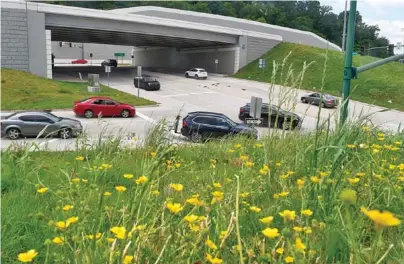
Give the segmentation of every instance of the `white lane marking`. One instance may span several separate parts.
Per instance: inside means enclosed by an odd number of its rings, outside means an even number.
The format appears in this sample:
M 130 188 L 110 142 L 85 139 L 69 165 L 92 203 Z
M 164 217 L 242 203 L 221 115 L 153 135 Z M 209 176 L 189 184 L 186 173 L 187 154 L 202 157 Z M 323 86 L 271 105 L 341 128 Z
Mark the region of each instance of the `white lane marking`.
M 207 91 L 206 92 L 202 92 L 188 93 L 180 94 L 166 95 L 161 97 L 175 97 L 186 96 L 193 95 L 208 94 L 214 94 L 219 92 L 211 91 Z
M 153 124 L 158 124 L 156 123 L 158 122 L 153 119 L 139 112 L 136 112 L 136 116 L 137 115 L 141 118 Z

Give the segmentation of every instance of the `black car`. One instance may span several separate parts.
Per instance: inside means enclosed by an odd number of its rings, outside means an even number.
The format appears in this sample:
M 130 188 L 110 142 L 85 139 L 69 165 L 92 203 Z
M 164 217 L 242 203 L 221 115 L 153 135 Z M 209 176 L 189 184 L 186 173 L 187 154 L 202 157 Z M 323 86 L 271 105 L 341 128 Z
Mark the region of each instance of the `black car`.
M 148 75 L 144 75 L 143 77 L 137 78 L 134 79 L 134 85 L 136 88 L 142 88 L 148 91 L 152 91 L 159 90 L 160 88 L 160 84 L 157 79 L 153 77 Z M 139 83 L 139 87 L 138 86 Z
M 110 66 L 117 67 L 118 65 L 117 60 L 113 59 L 109 59 L 104 61 L 101 63 L 101 66 L 105 67 L 106 66 Z
M 199 112 L 191 112 L 183 119 L 181 131 L 181 135 L 188 137 L 191 141 L 195 142 L 199 142 L 208 139 L 215 138 L 219 138 L 227 136 L 236 135 L 244 135 L 248 137 L 257 139 L 257 135 L 258 131 L 254 128 L 252 128 L 244 124 L 235 122 L 225 115 L 220 113 L 197 111 Z
M 289 130 L 292 124 L 292 129 L 301 128 L 302 119 L 295 113 L 284 110 L 279 107 L 274 105 L 270 105 L 267 103 L 263 103 L 262 106 L 261 111 L 262 125 L 265 126 L 271 125 L 269 126 L 274 127 L 277 120 L 277 127 L 282 129 Z M 248 103 L 240 108 L 239 113 L 239 119 L 246 122 L 246 119 L 251 118 L 250 113 L 250 109 L 251 105 L 252 104 Z M 269 113 L 271 108 L 271 115 Z

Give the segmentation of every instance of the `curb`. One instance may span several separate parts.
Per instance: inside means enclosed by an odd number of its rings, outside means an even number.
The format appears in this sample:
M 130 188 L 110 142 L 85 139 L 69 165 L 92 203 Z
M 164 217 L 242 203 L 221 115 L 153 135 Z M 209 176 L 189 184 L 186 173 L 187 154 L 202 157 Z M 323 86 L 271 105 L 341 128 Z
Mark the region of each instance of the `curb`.
M 16 110 L 4 110 L 4 111 L 0 109 L 0 112 L 3 113 L 11 113 L 23 111 L 43 111 L 48 109 L 34 109 Z M 158 107 L 162 104 L 159 103 L 158 104 L 152 105 L 135 106 L 135 108 L 141 108 L 154 107 Z M 51 109 L 51 111 L 72 111 L 72 108 L 66 108 L 64 109 Z

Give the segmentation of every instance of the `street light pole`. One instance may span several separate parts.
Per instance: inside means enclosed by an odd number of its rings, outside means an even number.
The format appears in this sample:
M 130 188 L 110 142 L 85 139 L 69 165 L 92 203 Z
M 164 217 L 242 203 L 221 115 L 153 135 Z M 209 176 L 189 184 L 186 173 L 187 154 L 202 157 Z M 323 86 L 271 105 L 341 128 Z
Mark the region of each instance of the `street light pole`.
M 346 0 L 345 3 L 344 20 L 343 30 L 342 39 L 342 51 L 345 51 L 345 47 L 346 31 L 346 26 L 347 10 L 347 6 L 348 0 Z
M 341 110 L 341 124 L 344 124 L 347 118 L 348 114 L 348 107 L 350 92 L 351 79 L 356 78 L 356 74 L 355 70 L 352 66 L 352 60 L 354 43 L 355 29 L 356 20 L 357 0 L 351 0 L 350 3 L 349 18 L 348 25 L 347 40 L 346 47 L 344 68 L 343 83 L 343 104 Z

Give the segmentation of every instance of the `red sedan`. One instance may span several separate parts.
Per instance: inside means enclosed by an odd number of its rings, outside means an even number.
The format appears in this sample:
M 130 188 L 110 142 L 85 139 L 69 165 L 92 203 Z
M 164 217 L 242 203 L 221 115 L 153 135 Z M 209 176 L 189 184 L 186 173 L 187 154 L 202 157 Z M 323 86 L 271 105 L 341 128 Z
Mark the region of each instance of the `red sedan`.
M 78 60 L 74 60 L 70 63 L 75 64 L 87 64 L 88 61 L 84 59 L 76 59 Z
M 75 101 L 73 111 L 77 114 L 75 115 L 83 116 L 87 118 L 91 118 L 95 116 L 114 117 L 120 116 L 124 118 L 133 117 L 137 114 L 134 106 L 125 103 L 121 103 L 114 100 L 108 97 L 91 97 L 79 101 Z

